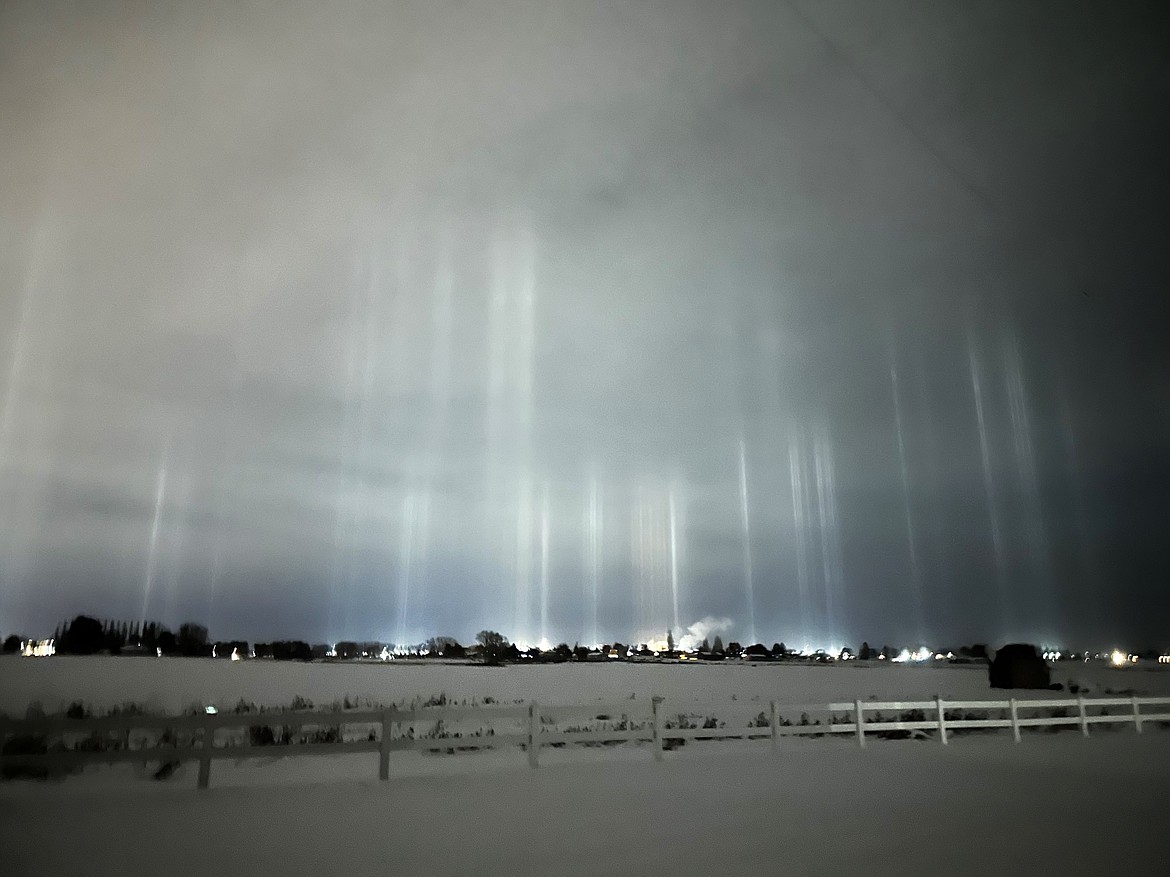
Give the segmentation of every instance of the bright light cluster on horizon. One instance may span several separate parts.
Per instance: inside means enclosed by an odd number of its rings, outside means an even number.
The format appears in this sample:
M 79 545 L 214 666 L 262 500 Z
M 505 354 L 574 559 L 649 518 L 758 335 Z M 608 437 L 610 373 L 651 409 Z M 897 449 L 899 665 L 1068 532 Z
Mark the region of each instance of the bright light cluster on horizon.
M 851 647 L 832 645 L 822 649 L 809 642 L 798 648 L 785 647 L 781 653 L 765 645 L 766 654 L 757 650 L 748 653 L 749 648 L 763 643 L 740 643 L 730 636 L 718 634 L 703 637 L 708 649 L 703 649 L 695 634 L 723 628 L 727 620 L 704 619 L 676 641 L 671 635 L 649 634 L 623 642 L 574 643 L 570 649 L 583 649 L 594 656 L 631 658 L 646 660 L 651 656 L 661 659 L 696 659 L 710 651 L 733 658 L 742 655 L 745 660 L 760 660 L 780 658 L 803 659 L 824 662 L 857 660 L 862 656 Z M 1170 653 L 1145 652 L 1140 654 L 1120 647 L 1098 651 L 1072 651 L 1043 646 L 1039 652 L 1045 661 L 1056 662 L 1073 660 L 1098 661 L 1119 669 L 1147 662 L 1170 666 Z M 941 661 L 970 660 L 970 656 L 960 658 L 952 651 L 919 645 L 892 650 L 886 647 L 870 650 L 870 660 L 902 664 L 921 664 Z M 416 644 L 360 643 L 366 650 L 345 657 L 390 661 L 396 658 L 442 656 L 443 652 L 432 652 L 433 640 Z M 47 657 L 59 653 L 55 639 L 30 639 L 21 641 L 15 653 L 25 657 Z M 551 654 L 568 643 L 556 645 L 545 636 L 536 643 L 519 638 L 512 643 L 516 650 L 527 657 Z M 255 649 L 241 650 L 233 646 L 230 654 L 221 655 L 234 662 L 256 658 Z M 332 659 L 339 658 L 338 643 L 323 645 L 317 655 Z M 216 645 L 211 646 L 211 657 L 217 657 Z M 477 646 L 471 644 L 469 657 L 474 655 Z M 155 648 L 156 655 L 163 657 L 162 648 Z
M 908 649 L 904 648 L 891 660 L 895 663 L 915 662 L 919 663 L 927 661 L 936 657 L 941 658 L 947 657 L 941 654 L 937 656 L 929 649 L 925 647 L 921 647 L 912 652 Z
M 1110 662 L 1113 666 L 1118 667 L 1125 666 L 1131 663 L 1136 663 L 1139 659 L 1137 655 L 1127 653 L 1121 650 L 1115 649 L 1110 655 Z

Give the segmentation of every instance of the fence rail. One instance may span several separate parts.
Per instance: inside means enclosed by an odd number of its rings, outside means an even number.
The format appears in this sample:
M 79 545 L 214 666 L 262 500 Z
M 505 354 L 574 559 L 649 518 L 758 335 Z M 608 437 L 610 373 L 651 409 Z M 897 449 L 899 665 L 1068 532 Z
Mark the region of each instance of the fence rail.
M 716 739 L 770 739 L 775 750 L 786 736 L 852 734 L 863 749 L 868 737 L 894 731 L 935 731 L 944 746 L 954 730 L 1010 729 L 1017 744 L 1024 728 L 1078 726 L 1087 738 L 1091 724 L 1131 724 L 1141 734 L 1144 722 L 1170 722 L 1170 697 L 976 700 L 948 701 L 853 701 L 814 705 L 770 702 L 767 723 L 733 727 L 671 727 L 665 723 L 665 698 L 653 697 L 649 701 L 543 707 L 534 701 L 523 705 L 370 710 L 164 716 L 115 716 L 92 718 L 41 717 L 23 720 L 0 720 L 0 766 L 65 771 L 89 764 L 198 762 L 198 788 L 208 788 L 212 761 L 223 759 L 379 753 L 379 779 L 388 780 L 391 752 L 523 747 L 531 767 L 538 767 L 540 748 L 555 745 L 650 741 L 655 759 L 661 760 L 668 741 Z M 282 735 L 308 728 L 336 728 L 337 741 L 280 745 L 216 741 L 218 732 L 259 727 L 282 728 Z M 189 732 L 191 740 L 183 745 L 131 747 L 131 731 L 171 734 Z M 477 733 L 441 736 L 439 729 L 446 723 L 480 722 Z M 561 730 L 556 724 L 577 720 L 617 723 L 618 727 Z M 366 739 L 344 740 L 340 729 L 366 725 Z M 65 740 L 80 738 L 113 748 L 66 748 Z M 984 712 L 984 718 L 948 717 L 948 711 Z M 432 736 L 414 736 L 417 725 L 434 725 Z M 683 715 L 697 715 L 701 705 L 687 703 Z M 781 716 L 802 713 L 803 722 L 794 725 Z M 827 722 L 808 723 L 808 714 L 828 715 Z M 904 720 L 900 713 L 921 712 L 922 719 Z M 21 752 L 30 742 L 46 751 Z M 513 725 L 507 732 L 495 733 L 501 722 Z M 1021 710 L 1050 712 L 1046 715 L 1020 715 Z M 1076 715 L 1050 714 L 1075 708 Z M 884 718 L 882 712 L 899 713 L 895 719 Z M 837 712 L 846 714 L 846 721 L 837 721 Z

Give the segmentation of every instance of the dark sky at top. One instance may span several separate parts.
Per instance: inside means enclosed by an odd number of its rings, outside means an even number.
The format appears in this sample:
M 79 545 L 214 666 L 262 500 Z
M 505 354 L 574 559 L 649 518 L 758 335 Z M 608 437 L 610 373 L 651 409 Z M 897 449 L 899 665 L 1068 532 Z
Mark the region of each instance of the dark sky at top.
M 1167 233 L 1170 79 L 1163 1 L 1133 2 L 776 2 L 125 2 L 9 2 L 0 11 L 0 630 L 45 633 L 66 614 L 205 621 L 217 636 L 368 637 L 400 642 L 494 627 L 519 640 L 645 639 L 700 622 L 732 639 L 809 644 L 1026 639 L 1067 645 L 1169 645 L 1170 393 Z

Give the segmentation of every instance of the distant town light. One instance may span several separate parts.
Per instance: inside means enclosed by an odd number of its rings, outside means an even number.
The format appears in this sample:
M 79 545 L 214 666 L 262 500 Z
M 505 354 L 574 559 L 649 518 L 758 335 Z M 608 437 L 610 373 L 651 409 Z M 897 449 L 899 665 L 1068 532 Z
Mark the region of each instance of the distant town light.
M 216 715 L 218 711 L 216 707 L 212 705 L 205 706 L 205 713 L 209 715 Z
M 55 641 L 51 639 L 37 641 L 29 640 L 21 643 L 20 648 L 20 655 L 27 657 L 39 657 L 52 656 L 55 652 Z
M 1115 666 L 1124 666 L 1128 661 L 1128 656 L 1120 650 L 1114 650 L 1110 656 L 1111 663 Z

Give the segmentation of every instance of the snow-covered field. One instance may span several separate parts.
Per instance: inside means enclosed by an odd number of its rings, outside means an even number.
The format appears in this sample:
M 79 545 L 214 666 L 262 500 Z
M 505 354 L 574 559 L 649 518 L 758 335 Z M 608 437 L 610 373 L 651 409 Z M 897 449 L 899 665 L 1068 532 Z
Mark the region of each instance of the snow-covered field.
M 211 790 L 194 789 L 194 765 L 183 765 L 169 781 L 155 783 L 141 764 L 94 768 L 55 782 L 0 782 L 0 865 L 12 873 L 223 874 L 427 873 L 431 875 L 722 874 L 745 870 L 767 875 L 1060 873 L 1098 875 L 1122 866 L 1134 873 L 1162 873 L 1164 824 L 1170 816 L 1170 732 L 1123 728 L 1084 739 L 1075 733 L 1029 735 L 1015 745 L 1008 733 L 928 741 L 873 741 L 863 752 L 849 739 L 785 739 L 776 753 L 767 742 L 691 742 L 656 763 L 647 744 L 543 750 L 536 771 L 516 748 L 450 755 L 395 752 L 389 782 L 377 782 L 373 754 L 216 761 Z M 287 706 L 298 695 L 324 707 L 343 698 L 387 704 L 444 695 L 455 701 L 538 699 L 543 704 L 611 703 L 661 694 L 679 711 L 694 708 L 732 719 L 769 701 L 810 704 L 852 699 L 1001 698 L 988 687 L 985 668 L 964 666 L 564 665 L 491 668 L 441 664 L 341 665 L 132 658 L 0 659 L 0 710 L 18 718 L 34 700 L 52 713 L 79 699 L 97 713 L 128 701 L 171 713 L 195 704 Z M 1057 682 L 1075 681 L 1091 690 L 1170 694 L 1170 671 L 1065 664 L 1055 670 Z
M 857 699 L 910 700 L 940 697 L 947 699 L 1002 699 L 1005 695 L 989 688 L 985 666 L 940 664 L 916 665 L 863 664 L 813 665 L 734 663 L 679 665 L 620 663 L 490 667 L 422 662 L 339 664 L 166 658 L 57 657 L 46 659 L 8 657 L 0 660 L 0 712 L 21 718 L 30 703 L 38 702 L 51 714 L 79 700 L 98 713 L 125 703 L 143 704 L 156 712 L 177 713 L 193 705 L 229 708 L 241 700 L 267 707 L 286 707 L 298 696 L 324 708 L 345 698 L 380 705 L 444 695 L 455 702 L 536 700 L 547 705 L 606 703 L 665 696 L 668 710 L 694 706 L 716 708 L 755 703 L 815 704 Z M 1054 667 L 1053 680 L 1067 684 L 1074 680 L 1094 694 L 1133 690 L 1140 694 L 1170 695 L 1170 667 L 1152 665 L 1115 669 L 1095 664 L 1063 663 Z M 1067 693 L 1030 692 L 1027 697 L 1068 697 Z
M 1165 823 L 1170 814 L 1170 734 L 1127 732 L 1082 738 L 1072 733 L 1026 739 L 1017 746 L 1006 736 L 954 739 L 947 748 L 930 741 L 876 741 L 863 752 L 844 740 L 796 741 L 774 754 L 766 743 L 699 744 L 668 753 L 663 763 L 652 762 L 645 748 L 552 751 L 534 771 L 514 751 L 426 760 L 435 769 L 376 782 L 372 755 L 216 766 L 216 785 L 203 793 L 192 788 L 190 774 L 165 784 L 136 780 L 128 769 L 94 771 L 56 783 L 0 783 L 0 854 L 6 873 L 222 875 L 263 874 L 593 875 L 598 874 L 931 875 L 1165 873 Z

